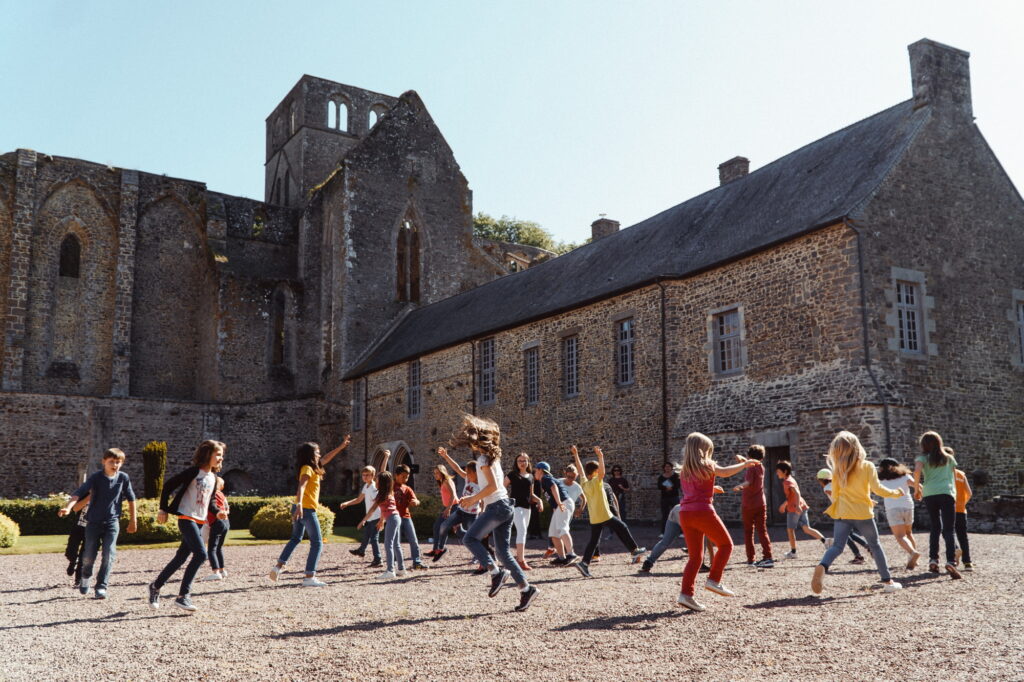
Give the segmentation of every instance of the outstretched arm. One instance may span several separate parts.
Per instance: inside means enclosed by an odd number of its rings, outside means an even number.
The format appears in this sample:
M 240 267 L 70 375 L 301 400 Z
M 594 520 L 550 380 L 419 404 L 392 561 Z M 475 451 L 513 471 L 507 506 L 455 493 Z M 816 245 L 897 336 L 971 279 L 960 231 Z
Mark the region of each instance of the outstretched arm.
M 599 446 L 594 446 L 593 450 L 597 458 L 598 464 L 597 479 L 604 479 L 606 472 L 606 470 L 603 452 Z M 584 473 L 581 470 L 581 475 Z
M 459 466 L 448 454 L 444 447 L 437 447 L 437 454 L 448 463 L 449 466 L 456 472 L 458 476 L 464 479 L 467 479 L 466 471 Z
M 357 525 L 357 529 L 361 529 L 372 515 L 376 509 L 378 509 L 380 503 L 377 501 L 375 501 L 363 518 Z
M 727 477 L 732 476 L 747 468 L 754 466 L 758 463 L 754 460 L 745 460 L 736 464 L 724 467 L 716 463 L 714 464 L 715 474 L 716 477 Z
M 585 476 L 583 466 L 579 457 L 578 451 L 575 445 L 571 445 L 570 449 L 575 465 L 577 469 L 579 476 Z
M 347 433 L 341 444 L 321 457 L 321 461 L 320 462 L 321 466 L 325 466 L 350 444 L 351 440 L 351 435 Z
M 363 502 L 364 498 L 364 493 L 361 492 L 357 497 L 351 500 L 341 503 L 339 506 L 340 510 L 356 504 Z

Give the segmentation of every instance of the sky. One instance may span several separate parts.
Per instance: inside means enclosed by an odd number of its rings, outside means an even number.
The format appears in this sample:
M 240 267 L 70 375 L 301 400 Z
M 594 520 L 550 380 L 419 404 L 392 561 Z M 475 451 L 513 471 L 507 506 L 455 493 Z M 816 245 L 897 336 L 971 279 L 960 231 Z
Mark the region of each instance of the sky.
M 304 73 L 392 95 L 416 89 L 444 134 L 474 192 L 474 210 L 536 221 L 563 241 L 578 242 L 590 236 L 590 224 L 603 213 L 626 227 L 718 185 L 717 165 L 739 154 L 750 159 L 752 171 L 808 143 L 912 96 L 906 45 L 925 37 L 969 51 L 975 116 L 979 126 L 1018 189 L 1024 181 L 1023 89 L 1024 57 L 1024 2 L 926 0 L 793 1 L 596 0 L 281 2 L 0 0 L 0 154 L 20 148 L 205 182 L 211 190 L 263 199 L 264 120 Z

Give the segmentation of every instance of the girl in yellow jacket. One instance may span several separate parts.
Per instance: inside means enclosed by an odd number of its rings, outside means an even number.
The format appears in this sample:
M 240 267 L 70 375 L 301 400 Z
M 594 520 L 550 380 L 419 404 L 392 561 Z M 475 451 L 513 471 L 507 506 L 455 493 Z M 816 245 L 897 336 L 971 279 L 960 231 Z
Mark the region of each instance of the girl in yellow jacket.
M 875 466 L 866 460 L 866 454 L 857 436 L 847 431 L 840 431 L 832 441 L 827 457 L 828 464 L 833 471 L 832 492 L 832 503 L 824 513 L 834 519 L 834 543 L 827 549 L 815 570 L 811 585 L 812 590 L 816 595 L 822 592 L 825 573 L 834 560 L 842 553 L 851 530 L 856 530 L 866 539 L 883 583 L 885 592 L 893 592 L 902 589 L 902 585 L 891 578 L 885 554 L 879 542 L 873 511 L 874 503 L 870 496 L 872 492 L 882 497 L 892 498 L 901 497 L 902 492 L 890 490 L 880 484 Z

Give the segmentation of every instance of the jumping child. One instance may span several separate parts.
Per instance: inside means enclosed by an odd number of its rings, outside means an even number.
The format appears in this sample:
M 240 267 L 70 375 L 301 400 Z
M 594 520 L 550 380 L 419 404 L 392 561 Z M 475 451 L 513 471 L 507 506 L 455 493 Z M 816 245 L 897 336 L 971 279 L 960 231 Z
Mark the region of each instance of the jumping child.
M 417 570 L 426 570 L 427 568 L 421 561 L 419 545 L 414 524 L 412 520 L 410 508 L 419 506 L 420 502 L 413 489 L 406 484 L 411 473 L 410 468 L 404 464 L 400 464 L 395 468 L 394 479 L 394 495 L 400 518 L 401 528 L 401 535 L 405 537 L 410 547 L 412 562 L 412 569 Z
M 462 506 L 462 500 L 474 496 L 480 489 L 477 474 L 477 465 L 475 461 L 466 462 L 465 468 L 460 467 L 447 453 L 444 447 L 437 447 L 437 454 L 445 460 L 460 477 L 464 479 L 464 485 L 461 498 L 457 497 L 449 508 L 447 517 L 438 532 L 438 547 L 432 558 L 433 563 L 439 561 L 448 551 L 446 547 L 449 534 L 452 528 L 459 526 L 463 529 L 462 536 L 465 532 L 476 519 L 480 511 L 479 501 L 467 508 Z M 486 572 L 486 565 L 482 569 Z
M 801 495 L 799 486 L 792 476 L 792 465 L 787 461 L 783 460 L 776 464 L 776 474 L 782 482 L 786 498 L 779 508 L 780 513 L 786 512 L 787 533 L 791 550 L 784 558 L 789 559 L 796 559 L 797 553 L 796 536 L 795 532 L 798 527 L 806 534 L 827 545 L 825 536 L 810 526 L 808 512 L 809 506 Z
M 217 476 L 213 502 L 213 507 L 217 509 L 218 513 L 210 512 L 207 517 L 207 524 L 209 528 L 209 535 L 207 547 L 207 551 L 212 571 L 213 572 L 203 580 L 224 580 L 227 576 L 227 572 L 224 566 L 223 547 L 227 534 L 230 528 L 228 517 L 230 513 L 230 509 L 226 497 L 223 492 L 225 483 L 224 479 Z M 222 518 L 218 516 L 220 511 L 226 515 Z
M 356 528 L 361 528 L 374 518 L 378 518 L 375 523 L 378 532 L 383 529 L 386 564 L 386 570 L 377 577 L 383 581 L 405 576 L 404 561 L 399 540 L 401 521 L 394 492 L 394 478 L 389 471 L 381 471 L 377 477 L 377 494 L 372 505 Z M 379 510 L 379 517 L 375 514 Z
M 374 502 L 378 491 L 375 484 L 376 472 L 375 467 L 367 465 L 361 469 L 361 477 L 363 484 L 358 497 L 340 504 L 338 508 L 343 509 L 361 502 L 364 504 L 364 514 L 368 513 Z M 373 568 L 382 566 L 379 542 L 379 533 L 376 523 L 366 523 L 363 528 L 363 534 L 360 546 L 356 549 L 349 550 L 352 555 L 364 558 L 367 545 L 371 545 L 373 560 L 368 567 Z M 391 451 L 384 450 L 385 458 L 381 465 L 382 469 L 387 469 L 387 458 Z M 376 510 L 367 521 L 377 521 L 380 517 L 380 512 Z
M 920 446 L 923 454 L 915 459 L 914 482 L 917 489 L 915 499 L 924 500 L 930 519 L 929 554 L 929 572 L 939 573 L 938 553 L 940 533 L 945 543 L 946 571 L 954 580 L 961 577 L 956 565 L 955 516 L 955 470 L 957 465 L 952 448 L 944 446 L 941 436 L 932 430 L 920 436 Z M 922 473 L 925 479 L 922 486 L 921 481 Z
M 914 569 L 921 555 L 917 550 L 912 531 L 914 516 L 914 501 L 911 491 L 914 481 L 908 469 L 893 458 L 884 458 L 879 461 L 878 476 L 881 484 L 887 488 L 901 492 L 900 498 L 884 498 L 884 507 L 888 524 L 898 544 L 908 555 L 907 570 Z

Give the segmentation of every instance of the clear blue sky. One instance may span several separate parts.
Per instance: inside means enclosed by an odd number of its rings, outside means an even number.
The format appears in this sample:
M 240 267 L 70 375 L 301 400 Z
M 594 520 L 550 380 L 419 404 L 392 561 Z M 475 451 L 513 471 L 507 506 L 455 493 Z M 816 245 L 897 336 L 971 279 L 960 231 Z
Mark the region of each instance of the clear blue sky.
M 391 94 L 417 89 L 443 131 L 474 191 L 476 210 L 536 220 L 563 240 L 581 241 L 600 212 L 629 225 L 717 185 L 717 164 L 738 154 L 750 158 L 754 169 L 821 136 L 911 96 L 907 45 L 924 36 L 970 51 L 975 113 L 979 125 L 1018 188 L 1024 180 L 1023 74 L 1022 3 L 931 0 L 834 2 L 692 1 L 339 2 L 129 2 L 0 0 L 0 93 L 0 153 L 22 148 L 202 181 L 217 191 L 262 199 L 265 118 L 303 73 Z

